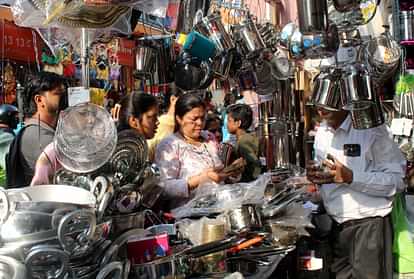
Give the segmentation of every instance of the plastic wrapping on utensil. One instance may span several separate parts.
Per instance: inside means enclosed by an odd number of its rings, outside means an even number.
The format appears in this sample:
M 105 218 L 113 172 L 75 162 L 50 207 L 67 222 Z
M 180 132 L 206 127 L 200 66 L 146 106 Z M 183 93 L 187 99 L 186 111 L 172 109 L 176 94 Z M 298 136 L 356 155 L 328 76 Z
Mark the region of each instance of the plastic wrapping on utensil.
M 66 47 L 70 47 L 73 48 L 73 52 L 78 54 L 82 53 L 81 46 L 81 29 L 70 28 L 62 27 L 51 27 L 47 28 L 36 28 L 36 30 L 51 51 L 54 56 L 57 57 L 59 56 L 61 50 Z M 111 28 L 105 28 L 101 29 L 87 29 L 87 36 L 89 42 L 93 42 L 99 40 L 109 41 L 113 36 L 111 32 Z
M 288 205 L 283 215 L 277 218 L 269 220 L 269 224 L 278 224 L 281 226 L 296 228 L 295 229 L 298 235 L 303 236 L 309 236 L 309 234 L 306 230 L 306 228 L 314 228 L 314 226 L 311 222 L 311 215 L 312 211 L 308 208 L 305 208 L 301 202 L 295 202 Z
M 266 186 L 271 179 L 271 173 L 266 173 L 259 176 L 256 180 L 249 183 L 242 183 L 222 185 L 215 187 L 211 187 L 211 185 L 204 185 L 198 188 L 194 198 L 184 205 L 173 210 L 172 213 L 176 219 L 180 219 L 191 216 L 204 216 L 221 213 L 225 210 L 239 207 L 243 204 L 250 203 L 255 204 L 263 201 L 264 193 Z
M 194 246 L 197 246 L 205 243 L 223 239 L 228 230 L 226 226 L 226 219 L 219 217 L 214 219 L 212 218 L 203 217 L 202 219 L 196 220 L 184 219 L 178 222 L 177 225 L 179 231 L 184 238 L 189 239 Z M 214 232 L 209 231 L 207 232 L 205 228 L 209 226 L 216 226 L 223 225 L 224 230 L 219 232 L 217 230 Z M 208 241 L 206 238 L 210 237 L 214 237 L 212 234 L 216 233 L 217 239 L 212 240 Z
M 99 29 L 108 28 L 112 31 L 128 34 L 131 33 L 130 19 L 132 10 L 130 7 L 117 5 L 90 5 L 83 1 L 69 1 L 55 0 L 51 1 L 37 0 L 16 0 L 12 6 L 12 11 L 14 20 L 17 25 L 34 28 L 49 28 L 53 27 L 68 28 L 86 28 Z M 73 31 L 66 33 L 70 35 Z

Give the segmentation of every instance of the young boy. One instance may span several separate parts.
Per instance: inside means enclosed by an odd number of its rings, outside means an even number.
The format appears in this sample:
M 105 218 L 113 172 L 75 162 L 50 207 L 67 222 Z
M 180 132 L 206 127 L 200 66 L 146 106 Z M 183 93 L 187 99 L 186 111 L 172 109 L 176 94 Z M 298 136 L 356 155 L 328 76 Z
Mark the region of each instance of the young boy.
M 227 128 L 230 133 L 236 135 L 237 141 L 235 147 L 235 158 L 243 157 L 246 162 L 245 170 L 242 175 L 241 182 L 248 182 L 257 178 L 261 172 L 261 164 L 259 158 L 259 143 L 257 138 L 247 132 L 251 125 L 253 120 L 253 112 L 249 105 L 242 104 L 238 104 L 229 106 L 227 110 L 228 116 Z

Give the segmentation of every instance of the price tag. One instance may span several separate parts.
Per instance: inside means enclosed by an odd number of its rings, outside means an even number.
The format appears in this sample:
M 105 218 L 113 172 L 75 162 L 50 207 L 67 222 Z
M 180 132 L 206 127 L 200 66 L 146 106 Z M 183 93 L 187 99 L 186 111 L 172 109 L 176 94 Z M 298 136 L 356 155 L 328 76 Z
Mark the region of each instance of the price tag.
M 403 135 L 409 137 L 411 134 L 413 122 L 413 120 L 405 118 L 404 119 L 404 124 Z
M 407 137 L 411 135 L 413 120 L 405 118 L 394 118 L 392 121 L 391 126 L 391 130 L 393 134 L 393 135 L 402 136 L 407 136 Z
M 404 127 L 404 120 L 400 118 L 394 118 L 392 121 L 391 126 L 391 128 L 390 126 L 393 135 L 403 135 Z
M 90 102 L 90 93 L 88 88 L 80 87 L 71 87 L 69 88 L 68 89 L 68 96 L 69 106 L 74 106 L 81 103 L 85 103 Z

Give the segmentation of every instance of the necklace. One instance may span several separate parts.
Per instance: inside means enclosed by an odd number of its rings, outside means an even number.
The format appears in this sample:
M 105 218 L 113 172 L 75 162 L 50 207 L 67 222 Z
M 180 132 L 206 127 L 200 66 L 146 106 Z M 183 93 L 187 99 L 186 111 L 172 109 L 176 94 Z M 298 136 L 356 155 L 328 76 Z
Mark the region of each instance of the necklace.
M 201 162 L 205 162 L 208 161 L 208 165 L 213 167 L 214 169 L 215 167 L 215 163 L 206 143 L 205 143 L 203 137 L 202 139 L 201 137 L 202 141 L 197 142 L 192 139 L 186 138 L 183 134 L 179 133 L 183 140 L 191 150 L 190 152 L 197 155 L 197 156 Z M 198 143 L 198 145 L 197 145 L 193 143 Z

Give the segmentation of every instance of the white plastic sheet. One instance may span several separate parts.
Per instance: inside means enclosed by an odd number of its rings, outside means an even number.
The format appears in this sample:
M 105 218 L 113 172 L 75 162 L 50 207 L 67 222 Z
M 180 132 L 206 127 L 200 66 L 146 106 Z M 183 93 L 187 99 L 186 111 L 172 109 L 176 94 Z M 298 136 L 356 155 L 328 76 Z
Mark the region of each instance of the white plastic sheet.
M 223 185 L 213 187 L 210 185 L 205 185 L 197 190 L 195 197 L 186 204 L 172 211 L 172 212 L 176 219 L 180 219 L 191 216 L 196 216 L 214 214 L 220 213 L 226 210 L 236 208 L 246 203 L 262 203 L 266 186 L 271 180 L 271 173 L 265 173 L 258 177 L 255 181 L 248 183 L 243 183 Z

